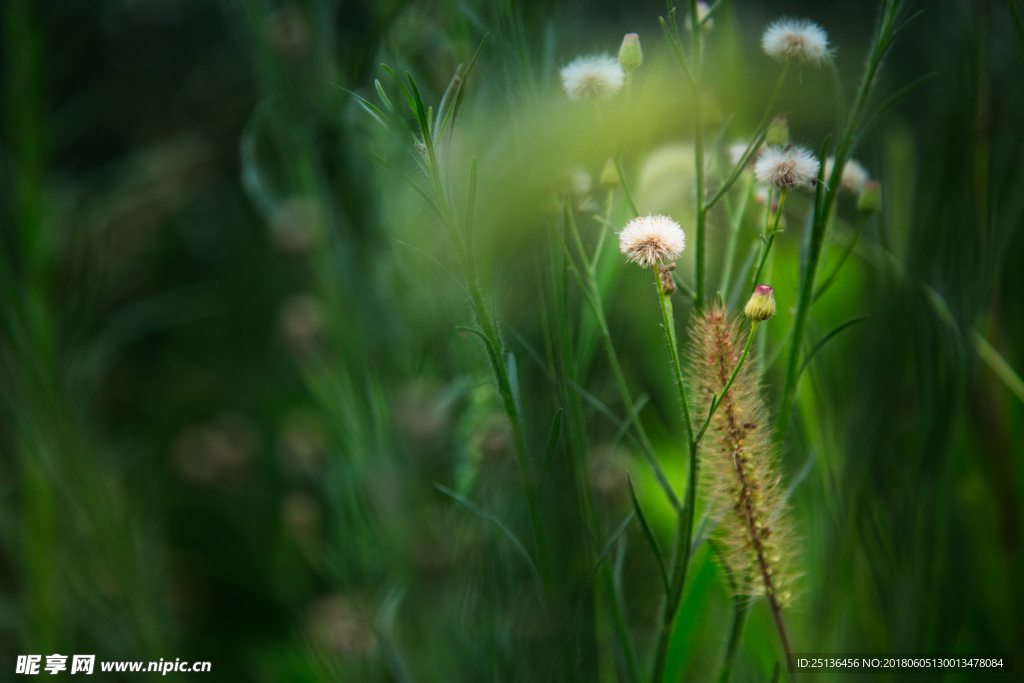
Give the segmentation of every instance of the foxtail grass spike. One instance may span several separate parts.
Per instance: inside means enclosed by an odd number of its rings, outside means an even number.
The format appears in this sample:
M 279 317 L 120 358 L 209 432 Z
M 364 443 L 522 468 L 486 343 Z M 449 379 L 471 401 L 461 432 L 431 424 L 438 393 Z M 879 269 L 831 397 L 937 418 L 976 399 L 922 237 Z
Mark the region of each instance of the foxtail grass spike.
M 754 364 L 746 362 L 740 370 L 713 417 L 706 436 L 701 442 L 702 484 L 709 509 L 718 519 L 716 539 L 721 545 L 723 559 L 734 572 L 736 596 L 767 596 L 776 615 L 792 598 L 793 573 L 791 569 L 794 541 L 781 485 L 769 416 L 761 397 Z M 694 325 L 690 355 L 691 372 L 698 391 L 698 414 L 708 411 L 715 396 L 722 394 L 745 347 L 746 336 L 742 331 L 741 318 L 728 316 L 723 307 L 714 307 L 698 318 Z

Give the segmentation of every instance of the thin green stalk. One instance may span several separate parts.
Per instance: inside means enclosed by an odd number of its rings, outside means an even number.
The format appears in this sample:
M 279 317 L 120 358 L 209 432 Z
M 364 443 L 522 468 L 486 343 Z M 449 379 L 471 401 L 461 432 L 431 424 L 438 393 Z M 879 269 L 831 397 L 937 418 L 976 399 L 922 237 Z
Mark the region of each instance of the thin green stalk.
M 456 213 L 447 193 L 442 190 L 440 182 L 440 173 L 435 156 L 430 155 L 434 193 L 442 209 L 444 226 L 459 258 L 470 295 L 474 316 L 483 336 L 487 340 L 488 350 L 505 411 L 510 423 L 517 460 L 527 499 L 528 514 L 536 547 L 538 565 L 545 583 L 550 577 L 550 564 L 539 511 L 536 486 L 530 465 L 524 425 L 512 388 L 512 382 L 505 358 L 504 349 L 497 325 L 486 304 L 476 269 L 475 261 L 465 239 L 459 232 Z M 467 215 L 467 238 L 470 233 L 468 229 L 472 217 Z M 475 186 L 475 164 L 472 182 Z
M 688 438 L 689 466 L 687 477 L 687 491 L 683 508 L 678 512 L 669 593 L 665 598 L 657 640 L 651 683 L 659 683 L 663 680 L 668 648 L 682 595 L 689 563 L 695 508 L 697 473 L 697 447 L 685 389 L 685 384 L 677 347 L 671 297 L 663 294 L 657 269 L 655 268 L 655 286 L 661 307 L 666 338 L 669 348 L 683 409 Z
M 718 683 L 729 683 L 733 670 L 734 662 L 740 646 L 748 617 L 751 610 L 751 601 L 739 595 L 734 600 L 734 616 L 727 649 Z
M 779 201 L 779 206 L 775 216 L 775 222 L 772 231 L 768 234 L 768 225 L 771 215 L 771 193 L 769 193 L 768 208 L 766 214 L 765 233 L 762 237 L 763 243 L 763 251 L 757 268 L 754 274 L 751 290 L 757 286 L 762 272 L 777 233 L 787 193 L 787 188 L 782 188 Z
M 584 291 L 584 295 L 594 314 L 602 340 L 621 398 L 629 414 L 629 421 L 633 426 L 640 441 L 642 449 L 651 466 L 659 484 L 666 493 L 674 509 L 679 510 L 680 503 L 670 483 L 658 464 L 652 444 L 640 420 L 613 343 L 604 310 L 600 292 L 593 272 L 586 268 L 584 275 L 569 258 L 569 266 L 577 276 Z M 570 211 L 567 215 L 567 223 L 573 235 L 573 240 L 584 263 L 589 262 L 576 228 L 575 221 Z
M 694 442 L 694 432 L 687 399 L 684 378 L 678 350 L 671 297 L 662 292 L 658 269 L 654 268 L 656 290 L 660 301 L 667 344 L 668 344 L 683 413 L 689 441 Z
M 868 214 L 861 214 L 861 218 L 854 236 L 846 247 L 834 268 L 828 276 L 816 290 L 812 298 L 812 304 L 816 302 L 829 288 L 833 283 L 846 261 L 853 251 L 857 244 L 867 222 Z
M 706 295 L 706 225 L 704 156 L 701 78 L 703 45 L 696 0 L 690 0 L 691 18 L 691 35 L 693 58 L 694 124 L 695 134 L 696 208 L 695 286 L 694 306 L 697 313 L 703 311 Z
M 603 225 L 593 257 L 588 259 L 571 207 L 566 205 L 566 227 L 572 234 L 572 239 L 585 266 L 585 286 L 591 291 L 588 300 L 594 299 L 592 309 L 603 338 L 607 341 L 610 337 L 600 304 L 600 288 L 597 278 L 597 267 L 607 230 Z M 602 571 L 602 580 L 605 584 L 611 604 L 612 616 L 612 625 L 618 639 L 632 682 L 638 683 L 635 656 L 623 608 L 618 599 L 609 568 L 605 565 Z M 587 521 L 592 539 L 596 538 L 597 522 L 591 500 L 590 491 L 585 482 L 581 482 L 583 468 L 577 467 L 577 479 L 584 517 Z M 572 424 L 578 424 L 580 451 L 586 453 L 586 441 L 582 425 L 582 416 L 579 409 L 578 397 L 574 393 L 570 401 Z M 614 207 L 614 192 L 608 191 L 605 208 L 605 221 L 609 220 Z M 626 389 L 623 397 L 627 404 L 630 415 L 634 415 L 633 402 Z M 564 358 L 563 371 L 569 372 L 571 358 Z M 564 353 L 568 353 L 571 345 L 563 342 Z M 625 387 L 624 376 L 620 390 Z M 568 387 L 563 390 L 568 394 Z M 617 359 L 612 363 L 617 365 Z
M 776 438 L 780 440 L 785 437 L 796 392 L 799 373 L 802 339 L 813 298 L 815 278 L 822 246 L 827 218 L 830 214 L 840 185 L 841 175 L 850 153 L 856 131 L 864 113 L 865 108 L 883 58 L 892 40 L 896 15 L 903 0 L 893 0 L 888 3 L 853 107 L 835 154 L 835 160 L 827 191 L 823 192 L 822 202 L 816 204 L 805 269 L 802 275 L 784 387 L 776 424 Z
M 630 683 L 640 683 L 639 671 L 633 646 L 629 634 L 625 613 L 624 606 L 619 598 L 611 568 L 605 563 L 602 573 L 608 593 L 608 600 L 611 606 L 613 625 L 618 637 Z
M 754 178 L 752 174 L 748 180 L 739 205 L 731 217 L 729 239 L 723 261 L 723 272 L 719 290 L 724 300 L 730 290 L 736 251 L 738 246 L 738 239 L 746 209 L 755 187 Z
M 729 177 L 709 200 L 705 203 L 705 210 L 709 210 L 722 199 L 742 172 L 743 168 L 748 164 L 763 142 L 766 132 L 766 128 L 777 100 L 781 92 L 782 87 L 788 74 L 789 64 L 787 63 L 783 67 L 762 119 L 755 130 L 759 132 L 749 144 L 743 155 Z

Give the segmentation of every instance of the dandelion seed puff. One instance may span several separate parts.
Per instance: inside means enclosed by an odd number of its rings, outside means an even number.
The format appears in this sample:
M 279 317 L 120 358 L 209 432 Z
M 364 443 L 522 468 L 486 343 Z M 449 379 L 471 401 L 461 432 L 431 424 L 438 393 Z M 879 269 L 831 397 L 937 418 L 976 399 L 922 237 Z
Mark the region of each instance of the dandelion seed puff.
M 762 37 L 762 47 L 767 55 L 780 62 L 811 63 L 819 66 L 821 61 L 829 56 L 828 39 L 826 32 L 815 23 L 805 19 L 800 20 L 784 18 L 773 22 L 766 28 Z
M 862 164 L 851 158 L 846 163 L 842 171 L 840 185 L 842 191 L 857 195 L 861 194 L 870 178 L 869 174 Z M 835 157 L 828 157 L 825 165 L 824 176 L 826 180 L 831 177 L 835 162 Z
M 595 100 L 609 99 L 621 89 L 625 81 L 625 72 L 617 60 L 607 55 L 579 56 L 562 69 L 560 73 L 564 91 L 573 100 L 597 99 Z
M 619 234 L 621 252 L 626 255 L 627 259 L 643 267 L 653 267 L 659 264 L 675 262 L 685 248 L 685 234 L 678 224 L 669 217 L 648 215 L 631 220 Z
M 748 358 L 714 415 L 700 447 L 701 482 L 710 513 L 717 522 L 714 534 L 722 549 L 722 560 L 733 573 L 737 596 L 766 595 L 775 609 L 785 606 L 792 598 L 796 542 L 780 479 L 777 452 L 772 441 L 770 417 L 762 400 L 755 363 Z M 689 351 L 689 362 L 696 392 L 696 414 L 707 413 L 714 396 L 721 396 L 746 343 L 739 318 L 728 316 L 722 307 L 716 306 L 694 320 Z
M 764 150 L 755 165 L 755 175 L 760 183 L 777 188 L 810 187 L 815 183 L 820 166 L 818 159 L 808 150 L 802 147 L 788 146 L 784 148 L 769 147 Z

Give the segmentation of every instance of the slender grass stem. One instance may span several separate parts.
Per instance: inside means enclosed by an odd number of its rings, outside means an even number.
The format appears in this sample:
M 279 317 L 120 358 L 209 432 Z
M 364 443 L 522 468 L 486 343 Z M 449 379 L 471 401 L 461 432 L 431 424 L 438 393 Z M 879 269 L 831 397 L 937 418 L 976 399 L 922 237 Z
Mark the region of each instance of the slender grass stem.
M 677 347 L 671 298 L 663 293 L 658 272 L 655 267 L 655 286 L 661 307 L 666 338 L 669 348 L 681 400 L 688 439 L 689 461 L 686 496 L 683 507 L 678 513 L 669 593 L 665 598 L 657 641 L 651 683 L 663 681 L 667 653 L 675 620 L 681 600 L 690 558 L 695 505 L 698 461 L 692 421 L 689 409 L 682 370 Z
M 662 292 L 658 269 L 654 268 L 656 291 L 660 301 L 666 338 L 671 358 L 688 436 L 691 442 L 694 440 L 694 431 L 686 394 L 685 382 L 678 350 L 671 297 Z
M 768 209 L 766 215 L 765 234 L 762 236 L 763 246 L 762 254 L 753 276 L 752 289 L 758 285 L 760 277 L 768 257 L 775 238 L 778 232 L 778 228 L 783 210 L 787 192 L 787 188 L 782 188 L 779 201 L 779 206 L 775 216 L 774 226 L 769 234 L 768 229 L 768 223 L 772 213 L 770 209 L 771 204 L 769 195 Z
M 826 226 L 840 183 L 842 172 L 850 153 L 856 133 L 884 56 L 892 42 L 897 14 L 902 4 L 902 0 L 891 0 L 885 7 L 884 14 L 866 66 L 864 75 L 849 117 L 846 123 L 835 154 L 835 160 L 827 191 L 823 193 L 821 201 L 816 203 L 812 228 L 806 252 L 807 256 L 805 268 L 802 274 L 785 381 L 776 424 L 776 440 L 784 439 L 794 402 L 799 374 L 802 339 L 813 298 L 816 274 Z
M 719 679 L 719 683 L 730 683 L 736 656 L 740 646 L 752 603 L 741 595 L 734 599 L 734 613 L 730 636 Z
M 653 446 L 637 412 L 612 340 L 604 310 L 595 272 L 585 268 L 582 274 L 570 258 L 569 266 L 579 280 L 584 295 L 594 314 L 606 353 L 620 396 L 626 407 L 629 419 L 638 437 L 645 457 L 648 461 L 661 487 L 665 492 L 674 510 L 678 510 L 680 506 L 679 500 L 666 476 L 657 461 Z M 572 238 L 584 263 L 590 263 L 588 259 L 571 212 L 567 212 L 567 225 L 573 234 Z M 568 246 L 564 245 L 568 252 Z
M 739 205 L 731 217 L 730 223 L 729 240 L 723 258 L 722 276 L 719 288 L 723 298 L 727 296 L 731 288 L 732 275 L 740 230 L 749 200 L 753 193 L 755 185 L 754 178 L 752 174 L 748 180 Z
M 695 292 L 694 303 L 696 312 L 700 313 L 704 307 L 706 296 L 706 226 L 707 211 L 705 207 L 706 197 L 706 182 L 704 164 L 703 121 L 701 82 L 701 74 L 703 45 L 696 0 L 691 0 L 691 37 L 693 57 L 694 127 L 695 142 L 696 202 Z
M 728 178 L 709 200 L 705 203 L 705 210 L 710 210 L 723 198 L 755 154 L 764 140 L 766 132 L 766 128 L 779 96 L 783 85 L 788 74 L 789 64 L 787 63 L 783 67 L 762 119 L 755 130 L 759 132 L 749 144 L 741 158 Z
M 868 214 L 862 214 L 854 236 L 847 245 L 836 264 L 829 275 L 825 278 L 821 285 L 816 289 L 812 298 L 812 304 L 816 302 L 829 288 L 835 280 L 844 264 L 855 248 L 867 223 Z

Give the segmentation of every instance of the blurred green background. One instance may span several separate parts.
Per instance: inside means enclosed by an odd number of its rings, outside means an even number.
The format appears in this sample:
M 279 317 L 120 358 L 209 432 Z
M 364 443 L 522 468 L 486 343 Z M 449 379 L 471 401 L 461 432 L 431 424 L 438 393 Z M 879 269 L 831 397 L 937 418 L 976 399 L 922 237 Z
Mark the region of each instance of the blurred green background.
M 12 680 L 17 654 L 96 654 L 100 660 L 207 660 L 217 681 L 627 681 L 593 572 L 596 555 L 629 513 L 628 473 L 663 548 L 671 544 L 671 509 L 617 421 L 626 415 L 578 290 L 558 299 L 548 286 L 567 274 L 547 263 L 555 190 L 574 169 L 599 176 L 614 137 L 641 211 L 671 212 L 691 235 L 692 115 L 689 97 L 657 25 L 663 2 L 241 0 L 4 0 L 2 11 L 0 167 L 0 680 Z M 800 596 L 785 616 L 795 652 L 1015 653 L 1024 668 L 1024 388 L 999 363 L 1024 372 L 1024 127 L 1024 45 L 1006 0 L 918 0 L 909 9 L 923 9 L 885 61 L 874 105 L 922 75 L 935 72 L 860 139 L 854 154 L 882 184 L 884 203 L 836 283 L 811 314 L 812 339 L 859 314 L 871 316 L 824 348 L 805 375 L 782 460 L 800 535 Z M 471 321 L 443 231 L 400 175 L 416 173 L 407 142 L 378 126 L 347 90 L 379 103 L 374 78 L 404 107 L 380 63 L 414 74 L 424 100 L 436 106 L 457 66 L 470 60 L 486 32 L 489 36 L 471 80 L 449 160 L 453 193 L 462 204 L 472 156 L 479 164 L 476 230 L 480 275 L 514 359 L 558 590 L 543 603 L 520 553 L 501 528 L 440 492 L 434 482 L 459 492 L 533 549 L 507 422 L 481 345 L 460 328 Z M 780 100 L 795 141 L 817 150 L 856 88 L 876 23 L 875 3 L 725 0 L 708 39 L 709 137 L 727 122 L 725 140 L 750 139 L 780 71 L 759 49 L 762 27 L 781 15 L 809 17 L 829 32 L 841 85 L 827 69 L 803 68 L 789 79 Z M 662 465 L 679 492 L 687 470 L 682 425 L 650 278 L 607 248 L 603 267 L 610 331 Z M 706 544 L 695 556 L 670 649 L 667 680 L 717 680 L 733 613 L 728 586 Z M 578 54 L 617 50 L 624 32 L 639 32 L 646 56 L 629 97 L 609 104 L 603 120 L 561 95 L 557 70 Z M 609 555 L 637 653 L 647 662 L 661 597 L 658 567 L 635 522 Z M 766 362 L 782 341 L 796 298 L 805 195 L 793 195 L 769 275 L 780 309 L 756 347 Z M 565 404 L 546 349 L 560 324 L 578 341 L 570 394 L 582 405 L 590 462 L 573 464 L 567 426 L 549 449 L 553 415 Z M 780 657 L 770 613 L 758 603 L 747 626 L 734 681 L 766 681 Z M 575 491 L 580 476 L 592 494 L 603 538 L 588 539 Z M 843 679 L 974 680 L 976 673 L 839 674 Z M 849 239 L 856 211 L 842 202 L 826 260 Z M 736 269 L 750 252 L 759 225 L 753 210 L 744 225 Z M 724 218 L 710 215 L 709 249 L 719 255 L 725 244 Z M 781 392 L 779 361 L 765 375 L 770 407 Z M 680 295 L 675 312 L 683 340 L 691 305 Z M 631 216 L 619 192 L 612 220 L 619 227 Z M 602 227 L 580 221 L 591 240 Z M 693 273 L 688 250 L 678 272 Z M 713 255 L 709 283 L 722 277 Z

